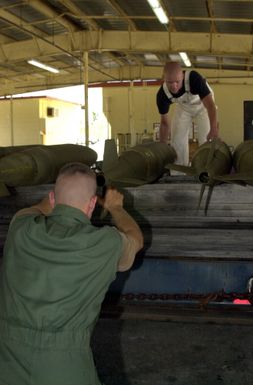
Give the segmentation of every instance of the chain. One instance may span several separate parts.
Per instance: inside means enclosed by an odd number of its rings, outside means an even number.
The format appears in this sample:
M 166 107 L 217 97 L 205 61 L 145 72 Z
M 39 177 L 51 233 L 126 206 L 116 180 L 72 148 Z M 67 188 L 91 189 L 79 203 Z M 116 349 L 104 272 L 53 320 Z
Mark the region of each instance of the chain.
M 210 293 L 206 295 L 200 294 L 189 293 L 183 294 L 177 293 L 179 294 L 159 293 L 160 294 L 152 293 L 137 293 L 139 294 L 134 293 L 130 293 L 122 294 L 120 297 L 122 301 L 173 301 L 185 301 L 194 300 L 199 301 L 203 303 L 207 303 L 211 301 L 219 302 L 226 301 L 234 301 L 235 299 L 246 300 L 253 304 L 253 293 L 227 293 L 222 291 L 217 293 Z

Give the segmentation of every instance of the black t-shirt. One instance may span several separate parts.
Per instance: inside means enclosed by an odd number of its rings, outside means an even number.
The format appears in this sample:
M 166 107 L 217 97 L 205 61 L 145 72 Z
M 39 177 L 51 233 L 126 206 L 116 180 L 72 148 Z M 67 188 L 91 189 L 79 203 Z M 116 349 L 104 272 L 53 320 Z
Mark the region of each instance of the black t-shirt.
M 202 99 L 206 96 L 211 92 L 206 83 L 206 80 L 197 72 L 193 70 L 193 71 L 190 72 L 189 77 L 189 82 L 190 92 L 194 95 L 199 95 L 200 99 Z M 172 101 L 168 98 L 163 89 L 163 84 L 159 89 L 157 93 L 156 100 L 158 109 L 160 114 L 164 114 L 168 113 L 170 104 L 172 104 Z M 174 98 L 178 98 L 181 96 L 186 92 L 184 82 L 182 87 L 177 94 L 172 94 L 174 93 L 170 92 Z

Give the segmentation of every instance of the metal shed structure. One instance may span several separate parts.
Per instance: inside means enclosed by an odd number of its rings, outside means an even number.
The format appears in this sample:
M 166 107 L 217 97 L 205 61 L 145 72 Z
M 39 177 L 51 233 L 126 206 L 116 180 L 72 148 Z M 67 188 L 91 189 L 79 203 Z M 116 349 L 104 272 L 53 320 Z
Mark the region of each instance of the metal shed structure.
M 111 81 L 160 79 L 164 62 L 168 60 L 180 60 L 179 52 L 186 52 L 191 60 L 192 68 L 199 70 L 208 78 L 218 82 L 232 77 L 236 81 L 241 82 L 252 78 L 252 30 L 253 0 L 161 0 L 160 3 L 168 19 L 167 25 L 160 23 L 150 6 L 147 0 L 85 0 L 81 1 L 73 0 L 0 0 L 0 76 L 1 84 L 0 95 L 4 95 L 79 84 L 83 84 L 85 76 L 89 83 L 95 83 Z M 32 58 L 59 70 L 58 74 L 50 74 L 27 63 Z

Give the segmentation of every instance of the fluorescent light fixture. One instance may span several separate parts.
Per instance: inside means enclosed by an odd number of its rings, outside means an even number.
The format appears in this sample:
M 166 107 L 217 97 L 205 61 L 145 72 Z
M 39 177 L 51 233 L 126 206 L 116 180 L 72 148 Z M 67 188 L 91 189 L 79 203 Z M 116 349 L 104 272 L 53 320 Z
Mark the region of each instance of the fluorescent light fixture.
M 156 8 L 160 7 L 160 4 L 158 0 L 148 0 L 148 2 L 152 8 Z
M 191 67 L 192 65 L 186 53 L 184 52 L 179 52 L 179 54 L 184 63 L 187 67 Z
M 157 17 L 162 24 L 168 24 L 169 22 L 169 20 L 166 14 L 159 1 L 157 0 L 147 0 Z
M 157 8 L 154 8 L 153 10 L 159 20 L 162 24 L 168 24 L 169 21 L 167 16 L 166 15 L 164 11 L 161 7 Z
M 151 53 L 146 53 L 148 54 L 144 54 L 145 59 L 148 60 L 153 61 L 157 61 L 159 60 L 157 56 L 156 55 Z
M 59 70 L 55 68 L 44 64 L 36 60 L 32 59 L 27 61 L 29 62 L 28 63 L 32 65 L 48 71 L 54 73 L 59 73 Z
M 180 61 L 180 57 L 179 54 L 169 54 L 169 57 L 171 61 L 175 61 L 176 62 Z

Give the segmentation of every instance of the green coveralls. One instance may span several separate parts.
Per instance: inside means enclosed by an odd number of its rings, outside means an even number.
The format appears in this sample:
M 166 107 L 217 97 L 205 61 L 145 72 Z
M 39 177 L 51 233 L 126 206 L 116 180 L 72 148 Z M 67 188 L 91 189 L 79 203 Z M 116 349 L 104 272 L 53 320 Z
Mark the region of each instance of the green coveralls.
M 0 385 L 100 385 L 93 360 L 90 344 L 90 338 L 100 310 L 101 303 L 110 284 L 115 278 L 118 261 L 122 254 L 122 238 L 117 229 L 107 226 L 100 228 L 94 227 L 88 218 L 79 210 L 69 206 L 57 205 L 49 216 L 34 214 L 18 216 L 11 224 L 5 246 L 0 285 Z

